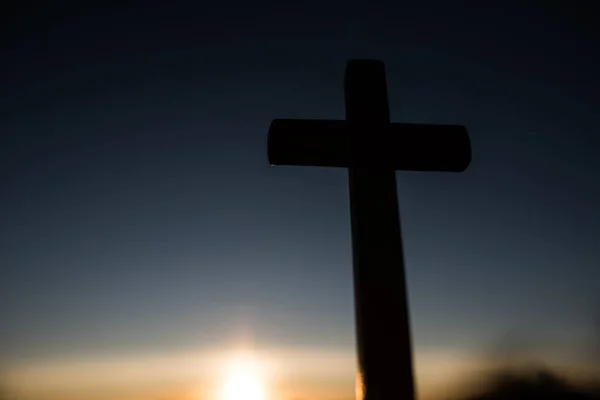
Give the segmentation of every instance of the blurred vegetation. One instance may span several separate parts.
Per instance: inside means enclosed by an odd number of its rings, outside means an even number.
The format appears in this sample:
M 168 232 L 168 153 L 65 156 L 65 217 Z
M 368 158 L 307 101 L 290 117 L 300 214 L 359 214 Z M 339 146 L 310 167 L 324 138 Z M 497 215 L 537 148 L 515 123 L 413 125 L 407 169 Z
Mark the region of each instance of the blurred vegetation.
M 539 369 L 526 373 L 506 370 L 496 374 L 479 394 L 468 397 L 464 400 L 501 400 L 505 399 L 522 400 L 528 399 L 531 400 L 546 399 L 559 400 L 600 400 L 600 381 L 596 386 L 585 387 L 577 386 L 560 377 L 558 374 L 548 369 Z
M 543 361 L 544 341 L 539 337 L 532 338 L 525 334 L 514 331 L 508 332 L 488 350 L 483 358 L 485 362 L 495 366 L 492 371 L 478 376 L 471 377 L 472 389 L 467 396 L 458 396 L 459 400 L 526 400 L 548 399 L 553 400 L 600 400 L 600 311 L 589 328 L 591 333 L 574 355 L 590 370 L 590 377 L 597 376 L 595 381 L 591 378 L 580 376 L 578 372 L 561 369 L 555 369 Z M 582 380 L 575 381 L 576 377 Z

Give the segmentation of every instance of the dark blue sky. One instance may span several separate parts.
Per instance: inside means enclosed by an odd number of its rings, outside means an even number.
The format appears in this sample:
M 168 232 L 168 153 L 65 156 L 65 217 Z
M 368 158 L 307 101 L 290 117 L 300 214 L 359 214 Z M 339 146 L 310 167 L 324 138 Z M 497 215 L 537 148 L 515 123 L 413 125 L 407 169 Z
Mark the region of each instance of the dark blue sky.
M 2 44 L 3 76 L 0 158 L 0 362 L 30 357 L 208 347 L 248 330 L 262 344 L 353 349 L 353 327 L 347 173 L 337 169 L 269 167 L 266 156 L 266 135 L 271 118 L 343 118 L 343 71 L 348 58 L 375 58 L 385 61 L 393 121 L 463 124 L 470 130 L 474 156 L 470 168 L 463 174 L 397 173 L 415 344 L 417 348 L 479 349 L 495 342 L 511 329 L 579 351 L 600 305 L 600 185 L 599 58 L 598 7 L 589 2 L 404 2 L 363 4 L 310 2 L 296 3 L 217 3 L 200 7 L 174 2 L 160 6 L 139 5 L 22 8 L 7 16 Z

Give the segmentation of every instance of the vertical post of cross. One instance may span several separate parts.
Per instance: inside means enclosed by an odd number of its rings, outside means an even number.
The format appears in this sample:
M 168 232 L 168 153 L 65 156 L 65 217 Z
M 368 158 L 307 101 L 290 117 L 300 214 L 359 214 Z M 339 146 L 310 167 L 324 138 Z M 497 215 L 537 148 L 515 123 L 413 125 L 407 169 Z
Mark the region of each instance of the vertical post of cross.
M 347 66 L 345 80 L 346 119 L 350 136 L 351 165 L 349 174 L 356 326 L 358 362 L 357 392 L 358 400 L 382 400 L 391 396 L 401 399 L 414 400 L 414 390 L 411 341 L 404 266 L 404 259 L 399 216 L 395 169 L 387 165 L 386 137 L 390 121 L 385 71 L 383 62 L 367 60 L 351 60 Z

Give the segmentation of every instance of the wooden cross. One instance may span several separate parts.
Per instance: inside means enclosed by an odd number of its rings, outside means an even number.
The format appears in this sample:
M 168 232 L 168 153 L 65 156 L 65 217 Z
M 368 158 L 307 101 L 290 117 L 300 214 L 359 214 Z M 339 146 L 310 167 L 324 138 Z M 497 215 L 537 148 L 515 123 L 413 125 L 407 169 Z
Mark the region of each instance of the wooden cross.
M 414 400 L 414 391 L 411 340 L 405 278 L 404 259 L 397 198 L 395 170 L 463 172 L 471 161 L 470 141 L 465 126 L 390 123 L 388 99 L 384 63 L 373 60 L 349 60 L 345 74 L 345 98 L 346 120 L 320 120 L 276 119 L 272 121 L 268 136 L 268 158 L 271 165 L 338 167 L 349 168 L 349 179 L 357 351 L 358 355 L 357 400 L 380 400 L 393 398 Z

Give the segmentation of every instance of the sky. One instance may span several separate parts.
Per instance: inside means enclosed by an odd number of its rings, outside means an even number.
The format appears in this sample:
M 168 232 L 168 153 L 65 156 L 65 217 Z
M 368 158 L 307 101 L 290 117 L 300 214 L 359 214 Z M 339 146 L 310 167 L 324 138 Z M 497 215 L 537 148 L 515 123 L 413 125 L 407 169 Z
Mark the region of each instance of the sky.
M 15 6 L 3 18 L 0 142 L 0 387 L 27 389 L 22 398 L 92 398 L 91 391 L 100 399 L 208 399 L 202 388 L 210 384 L 213 360 L 245 344 L 287 373 L 278 399 L 348 400 L 354 393 L 355 350 L 347 170 L 331 168 L 270 167 L 266 155 L 267 131 L 272 118 L 344 118 L 343 75 L 347 59 L 368 58 L 385 61 L 392 121 L 466 125 L 471 138 L 474 160 L 464 174 L 397 172 L 417 379 L 421 394 L 461 372 L 480 366 L 492 350 L 520 343 L 545 359 L 585 365 L 595 317 L 600 311 L 600 156 L 598 108 L 600 104 L 598 5 L 592 1 L 486 2 L 399 1 L 359 3 L 311 0 L 300 2 L 139 3 Z

